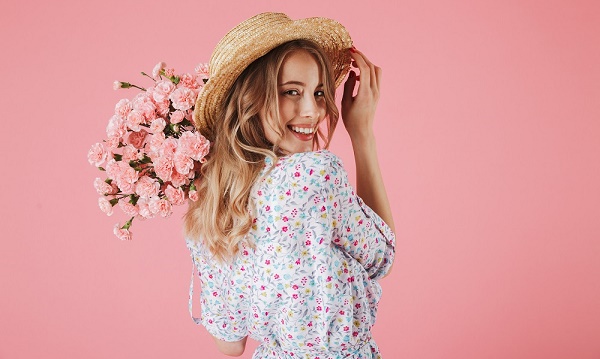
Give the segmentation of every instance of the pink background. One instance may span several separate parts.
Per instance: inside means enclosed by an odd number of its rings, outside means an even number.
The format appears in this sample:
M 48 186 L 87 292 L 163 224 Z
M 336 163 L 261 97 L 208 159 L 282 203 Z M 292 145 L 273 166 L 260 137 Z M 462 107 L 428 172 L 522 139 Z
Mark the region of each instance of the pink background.
M 384 293 L 374 334 L 386 359 L 485 358 L 600 358 L 600 5 L 594 0 L 402 1 L 363 2 L 309 0 L 301 2 L 259 1 L 149 1 L 136 3 L 120 1 L 32 1 L 4 0 L 0 17 L 3 121 L 1 147 L 0 358 L 220 358 L 207 332 L 193 324 L 187 313 L 187 292 L 192 265 L 181 232 L 182 207 L 171 219 L 134 223 L 134 241 L 123 243 L 112 236 L 112 224 L 125 219 L 120 213 L 108 218 L 99 211 L 92 181 L 100 173 L 86 162 L 87 149 L 102 137 L 115 103 L 133 92 L 111 90 L 114 79 L 147 84 L 139 74 L 163 60 L 180 72 L 192 70 L 197 63 L 207 61 L 216 42 L 235 24 L 261 11 L 284 11 L 294 18 L 317 16 L 333 17 L 346 25 L 358 47 L 385 70 L 376 130 L 384 175 L 393 207 L 398 237 L 398 256 L 393 275 L 383 281 Z M 333 148 L 354 174 L 350 146 L 340 126 Z M 243 356 L 250 359 L 254 342 Z

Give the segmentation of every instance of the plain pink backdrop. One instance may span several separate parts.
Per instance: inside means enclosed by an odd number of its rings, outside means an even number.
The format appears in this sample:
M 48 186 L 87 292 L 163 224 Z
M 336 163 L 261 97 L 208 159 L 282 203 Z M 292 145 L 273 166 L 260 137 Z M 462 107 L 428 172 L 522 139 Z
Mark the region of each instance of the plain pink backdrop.
M 263 1 L 59 1 L 33 2 L 7 0 L 0 11 L 3 126 L 1 142 L 0 358 L 221 358 L 204 329 L 193 324 L 187 312 L 187 292 L 192 266 L 180 229 L 183 207 L 170 219 L 134 223 L 134 241 L 123 243 L 112 237 L 112 225 L 125 218 L 117 214 L 109 218 L 100 213 L 92 181 L 100 173 L 86 162 L 89 146 L 101 139 L 115 103 L 132 92 L 111 90 L 114 79 L 145 84 L 139 71 L 149 71 L 162 60 L 180 71 L 191 71 L 195 65 L 208 60 L 215 44 L 233 25 L 261 11 L 284 11 L 294 18 L 321 16 L 336 18 L 348 28 L 357 47 L 385 70 L 376 130 L 384 176 L 393 207 L 398 237 L 398 256 L 393 275 L 383 281 L 384 294 L 374 334 L 386 359 L 523 358 L 600 359 L 600 7 L 597 1 L 516 0 L 478 1 L 413 0 L 376 2 L 307 0 L 302 2 Z M 354 173 L 351 150 L 342 126 L 335 137 L 333 151 L 341 155 L 350 173 Z M 250 359 L 254 342 L 243 356 Z

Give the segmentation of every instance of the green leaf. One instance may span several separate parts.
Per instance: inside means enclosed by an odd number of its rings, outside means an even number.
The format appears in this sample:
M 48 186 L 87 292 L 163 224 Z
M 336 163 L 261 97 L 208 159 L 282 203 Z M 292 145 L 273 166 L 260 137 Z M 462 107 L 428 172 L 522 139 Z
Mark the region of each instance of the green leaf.
M 151 158 L 147 157 L 149 156 L 144 155 L 143 160 L 142 158 L 141 163 L 147 164 L 152 162 Z

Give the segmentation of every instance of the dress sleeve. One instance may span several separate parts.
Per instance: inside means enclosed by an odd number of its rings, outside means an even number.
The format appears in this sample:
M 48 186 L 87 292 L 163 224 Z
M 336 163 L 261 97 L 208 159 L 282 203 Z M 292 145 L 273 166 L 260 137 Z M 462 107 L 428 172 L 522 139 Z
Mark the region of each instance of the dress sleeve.
M 371 279 L 379 279 L 387 274 L 393 262 L 395 253 L 395 236 L 390 228 L 355 192 L 348 180 L 347 174 L 338 158 L 333 156 L 324 178 L 325 200 L 327 204 L 327 210 L 331 215 L 331 225 L 333 233 L 332 242 L 357 261 L 364 267 Z
M 218 262 L 212 258 L 210 253 L 201 243 L 193 242 L 188 240 L 188 244 L 194 264 L 199 276 L 201 287 L 200 291 L 201 313 L 200 321 L 210 334 L 219 339 L 230 342 L 238 341 L 247 336 L 247 321 L 245 316 L 247 312 L 245 306 L 248 302 L 245 298 L 247 294 L 241 276 L 240 270 L 233 265 Z

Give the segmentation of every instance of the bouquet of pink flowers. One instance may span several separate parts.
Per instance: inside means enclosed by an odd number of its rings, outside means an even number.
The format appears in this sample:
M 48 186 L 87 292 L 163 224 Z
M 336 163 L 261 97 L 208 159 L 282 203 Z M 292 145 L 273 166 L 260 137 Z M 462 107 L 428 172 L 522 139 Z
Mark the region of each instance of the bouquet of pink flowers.
M 124 225 L 116 224 L 113 233 L 122 240 L 131 240 L 130 226 L 135 218 L 146 219 L 158 216 L 167 217 L 172 213 L 172 206 L 184 204 L 187 197 L 196 202 L 198 196 L 194 182 L 199 177 L 199 168 L 210 148 L 210 142 L 196 130 L 193 124 L 192 115 L 196 98 L 208 77 L 208 67 L 205 63 L 197 66 L 194 74 L 175 75 L 174 70 L 167 67 L 162 61 L 153 68 L 152 76 L 142 73 L 153 80 L 153 86 L 145 88 L 125 82 L 114 81 L 114 89 L 133 88 L 141 90 L 131 99 L 122 99 L 115 105 L 115 113 L 110 119 L 106 128 L 107 138 L 91 147 L 88 153 L 88 162 L 105 173 L 105 178 L 95 178 L 94 186 L 100 197 L 98 201 L 100 209 L 109 216 L 113 214 L 113 207 L 118 204 L 121 209 L 129 218 Z

